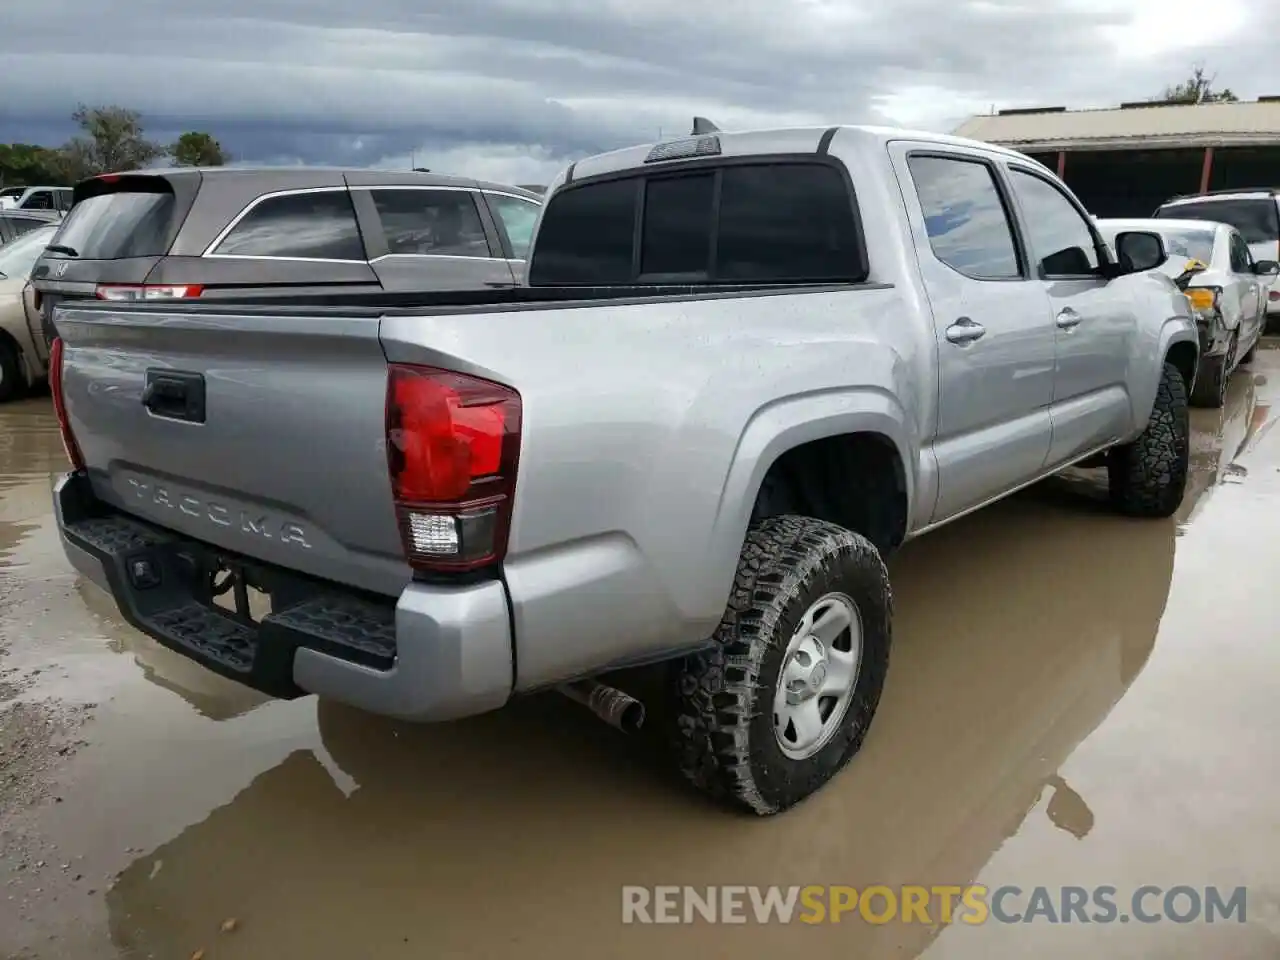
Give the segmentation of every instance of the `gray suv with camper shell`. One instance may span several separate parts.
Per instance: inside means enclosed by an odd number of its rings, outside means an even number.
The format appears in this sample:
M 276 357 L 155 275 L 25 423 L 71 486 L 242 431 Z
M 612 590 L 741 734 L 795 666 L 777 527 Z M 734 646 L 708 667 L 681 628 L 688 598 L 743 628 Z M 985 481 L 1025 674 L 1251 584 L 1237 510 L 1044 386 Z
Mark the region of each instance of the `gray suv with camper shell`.
M 161 169 L 98 176 L 76 185 L 74 204 L 52 244 L 34 268 L 32 281 L 47 322 L 59 302 L 81 299 L 130 300 L 216 299 L 342 292 L 408 292 L 509 287 L 521 282 L 527 249 L 542 197 L 519 187 L 427 173 L 360 169 L 218 167 Z

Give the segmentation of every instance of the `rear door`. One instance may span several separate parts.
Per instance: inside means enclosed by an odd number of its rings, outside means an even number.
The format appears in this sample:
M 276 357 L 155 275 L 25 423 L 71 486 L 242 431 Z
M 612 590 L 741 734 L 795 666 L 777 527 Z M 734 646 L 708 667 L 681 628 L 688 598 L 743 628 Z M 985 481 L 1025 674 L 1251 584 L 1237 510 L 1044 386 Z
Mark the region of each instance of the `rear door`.
M 378 278 L 369 263 L 350 194 L 344 185 L 280 190 L 258 195 L 226 223 L 197 255 L 167 256 L 147 278 L 148 284 L 167 285 L 199 284 L 202 288 L 200 298 L 286 295 L 333 291 L 338 286 L 345 292 L 378 291 Z
M 399 291 L 446 289 L 472 289 L 513 286 L 516 281 L 494 228 L 486 225 L 487 217 L 481 214 L 478 191 L 466 188 L 422 186 L 352 186 L 353 194 L 366 196 L 371 203 L 374 224 L 368 232 L 372 266 L 385 289 Z

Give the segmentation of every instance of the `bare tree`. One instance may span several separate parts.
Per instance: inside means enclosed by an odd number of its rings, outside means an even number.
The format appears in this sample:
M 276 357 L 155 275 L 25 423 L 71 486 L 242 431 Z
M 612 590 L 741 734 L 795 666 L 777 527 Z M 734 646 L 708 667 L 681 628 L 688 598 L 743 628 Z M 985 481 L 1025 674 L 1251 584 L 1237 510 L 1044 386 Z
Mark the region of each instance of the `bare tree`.
M 144 166 L 165 153 L 163 148 L 145 139 L 139 112 L 112 105 L 90 107 L 82 104 L 71 116 L 84 132 L 62 147 L 63 162 L 71 179 L 75 180 L 108 172 L 134 170 Z
M 1238 102 L 1238 97 L 1228 88 L 1214 89 L 1213 85 L 1217 75 L 1207 75 L 1203 64 L 1194 64 L 1187 78 L 1177 84 L 1166 87 L 1160 96 L 1154 98 L 1155 102 L 1175 104 L 1196 104 L 1214 102 Z

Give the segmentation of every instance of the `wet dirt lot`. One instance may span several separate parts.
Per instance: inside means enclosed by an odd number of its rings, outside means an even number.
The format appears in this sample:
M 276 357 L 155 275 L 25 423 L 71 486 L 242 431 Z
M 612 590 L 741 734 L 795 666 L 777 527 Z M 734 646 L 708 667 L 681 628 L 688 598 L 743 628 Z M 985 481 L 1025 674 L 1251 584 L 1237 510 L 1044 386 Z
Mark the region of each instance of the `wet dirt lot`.
M 1144 523 L 1115 518 L 1101 504 L 1096 475 L 1055 480 L 910 545 L 892 562 L 897 611 L 894 659 L 880 713 L 860 757 L 824 792 L 783 817 L 760 821 L 716 812 L 670 775 L 651 732 L 628 741 L 559 697 L 534 698 L 499 714 L 437 727 L 402 726 L 311 698 L 272 703 L 204 671 L 124 626 L 108 598 L 79 580 L 62 557 L 49 508 L 50 483 L 65 464 L 47 397 L 0 409 L 0 958 L 227 958 L 766 957 L 789 947 L 832 958 L 1144 957 L 1255 960 L 1280 958 L 1280 653 L 1280 432 L 1270 432 L 1280 385 L 1280 350 L 1269 350 L 1234 380 L 1224 412 L 1195 411 L 1192 484 L 1177 519 Z M 853 915 L 836 924 L 623 926 L 622 885 L 969 884 L 1116 887 L 1120 902 L 1140 886 L 1248 887 L 1246 922 L 904 924 L 872 925 Z

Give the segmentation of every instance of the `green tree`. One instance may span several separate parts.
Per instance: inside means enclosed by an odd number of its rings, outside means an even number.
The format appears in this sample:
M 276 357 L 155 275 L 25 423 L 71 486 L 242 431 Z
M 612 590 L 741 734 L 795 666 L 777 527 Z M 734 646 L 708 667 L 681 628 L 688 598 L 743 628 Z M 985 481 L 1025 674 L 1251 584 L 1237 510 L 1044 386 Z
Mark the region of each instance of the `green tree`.
M 82 129 L 82 134 L 72 139 L 61 149 L 63 170 L 71 181 L 103 173 L 140 169 L 165 153 L 163 148 L 145 139 L 140 114 L 135 111 L 114 105 L 91 106 L 81 104 L 71 117 Z
M 1175 104 L 1196 104 L 1214 102 L 1238 102 L 1238 97 L 1228 88 L 1214 89 L 1213 84 L 1217 75 L 1207 75 L 1202 64 L 1195 64 L 1187 78 L 1175 85 L 1167 86 L 1159 97 L 1155 98 L 1156 102 Z
M 65 176 L 58 151 L 32 144 L 0 144 L 0 186 L 65 185 L 70 182 Z
M 177 166 L 223 166 L 231 159 L 214 137 L 206 132 L 190 131 L 182 134 L 167 150 Z

